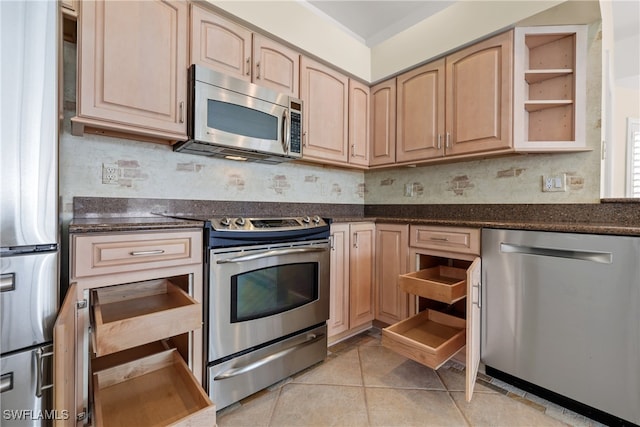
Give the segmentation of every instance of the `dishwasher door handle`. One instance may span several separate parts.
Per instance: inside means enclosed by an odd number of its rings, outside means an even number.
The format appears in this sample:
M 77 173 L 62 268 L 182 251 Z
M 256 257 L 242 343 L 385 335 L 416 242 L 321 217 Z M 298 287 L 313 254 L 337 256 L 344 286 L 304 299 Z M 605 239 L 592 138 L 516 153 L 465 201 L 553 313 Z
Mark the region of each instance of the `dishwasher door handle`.
M 611 264 L 613 255 L 609 252 L 584 251 L 550 248 L 530 246 L 520 245 L 505 243 L 500 243 L 500 251 L 503 253 L 513 253 L 551 257 L 558 258 L 563 258 L 587 261 L 606 264 Z

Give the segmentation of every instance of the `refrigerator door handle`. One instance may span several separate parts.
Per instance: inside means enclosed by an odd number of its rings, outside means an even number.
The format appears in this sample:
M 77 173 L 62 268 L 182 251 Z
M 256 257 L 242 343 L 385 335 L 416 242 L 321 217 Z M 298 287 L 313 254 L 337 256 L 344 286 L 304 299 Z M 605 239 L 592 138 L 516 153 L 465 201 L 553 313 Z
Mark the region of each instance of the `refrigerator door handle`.
M 5 273 L 0 276 L 0 292 L 7 292 L 15 290 L 15 273 Z
M 53 351 L 46 351 L 42 348 L 38 348 L 35 353 L 36 357 L 37 372 L 36 389 L 36 397 L 41 398 L 44 390 L 48 389 L 53 388 L 53 383 L 47 385 L 43 385 L 44 369 L 44 358 L 53 356 Z
M 3 393 L 9 391 L 13 389 L 13 372 L 8 372 L 10 373 L 3 374 L 0 378 L 0 393 Z

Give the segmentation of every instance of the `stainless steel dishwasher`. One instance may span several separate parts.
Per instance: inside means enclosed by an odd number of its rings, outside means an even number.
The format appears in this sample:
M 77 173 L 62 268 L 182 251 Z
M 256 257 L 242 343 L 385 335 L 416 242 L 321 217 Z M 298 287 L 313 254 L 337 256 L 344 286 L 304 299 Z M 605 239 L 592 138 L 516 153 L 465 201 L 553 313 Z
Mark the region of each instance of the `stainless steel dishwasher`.
M 488 229 L 484 229 L 482 235 L 482 266 L 483 275 L 481 355 L 488 374 L 505 380 L 610 425 L 640 424 L 640 237 Z

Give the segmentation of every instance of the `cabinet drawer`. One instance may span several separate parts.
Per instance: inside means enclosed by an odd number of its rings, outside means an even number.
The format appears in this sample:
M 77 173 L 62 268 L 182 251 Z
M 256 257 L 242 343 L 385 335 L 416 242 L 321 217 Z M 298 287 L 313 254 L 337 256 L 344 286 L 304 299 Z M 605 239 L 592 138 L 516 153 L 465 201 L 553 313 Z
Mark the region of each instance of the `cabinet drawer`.
M 94 350 L 97 356 L 101 356 L 198 329 L 202 326 L 202 306 L 168 279 L 134 283 L 100 288 L 93 291 L 94 333 L 95 337 Z
M 399 276 L 399 286 L 405 292 L 414 295 L 451 304 L 462 299 L 466 296 L 467 288 L 467 274 L 466 270 L 459 268 L 444 266 L 437 266 Z
M 216 411 L 215 406 L 197 382 L 184 361 L 175 348 L 108 368 L 94 373 L 93 382 L 95 426 L 130 426 L 134 425 L 155 426 L 214 426 L 216 422 Z
M 465 346 L 466 334 L 466 320 L 432 310 L 425 310 L 410 318 L 383 329 L 382 334 L 382 345 L 421 364 L 437 369 Z
M 412 247 L 432 249 L 453 252 L 473 254 L 480 255 L 480 230 L 471 228 L 447 227 L 421 226 L 410 226 L 410 246 Z
M 202 263 L 202 231 L 188 231 L 151 233 L 119 233 L 76 235 L 72 236 L 72 252 L 74 256 L 72 268 L 72 274 L 74 278 L 166 267 Z

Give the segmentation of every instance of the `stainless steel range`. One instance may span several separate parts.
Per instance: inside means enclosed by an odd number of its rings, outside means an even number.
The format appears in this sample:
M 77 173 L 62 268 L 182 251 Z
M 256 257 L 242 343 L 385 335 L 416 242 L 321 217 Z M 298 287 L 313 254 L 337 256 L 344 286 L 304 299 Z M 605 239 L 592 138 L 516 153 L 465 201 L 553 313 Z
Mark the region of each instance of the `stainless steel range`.
M 219 410 L 294 373 L 321 361 L 326 357 L 327 347 L 326 322 L 329 316 L 329 224 L 323 219 L 316 216 L 289 218 L 216 218 L 208 221 L 209 261 L 208 311 L 207 378 L 209 394 Z

